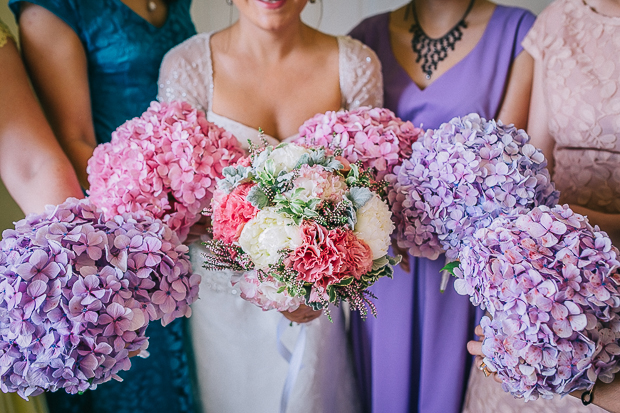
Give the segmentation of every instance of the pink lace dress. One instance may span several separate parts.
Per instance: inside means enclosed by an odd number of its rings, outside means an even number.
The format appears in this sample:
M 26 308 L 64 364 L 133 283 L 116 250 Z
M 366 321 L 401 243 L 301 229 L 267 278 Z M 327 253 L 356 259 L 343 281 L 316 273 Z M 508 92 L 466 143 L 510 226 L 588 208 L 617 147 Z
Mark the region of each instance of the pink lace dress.
M 555 166 L 553 179 L 561 193 L 561 202 L 580 205 L 599 212 L 620 213 L 620 63 L 620 18 L 604 16 L 595 12 L 581 0 L 556 0 L 540 16 L 523 42 L 524 47 L 544 68 L 544 92 L 548 114 L 548 129 L 555 141 L 554 157 Z M 606 411 L 595 406 L 583 406 L 580 400 L 570 396 L 548 400 L 540 399 L 527 403 L 504 392 L 499 384 L 474 369 L 471 375 L 463 413 L 501 412 L 505 413 L 602 412 Z

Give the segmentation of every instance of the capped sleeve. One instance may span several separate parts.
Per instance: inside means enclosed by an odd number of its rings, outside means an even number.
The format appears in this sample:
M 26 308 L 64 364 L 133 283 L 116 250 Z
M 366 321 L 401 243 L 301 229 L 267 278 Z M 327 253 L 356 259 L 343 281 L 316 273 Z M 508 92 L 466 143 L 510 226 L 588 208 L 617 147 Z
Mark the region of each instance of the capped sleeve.
M 28 0 L 26 3 L 34 4 L 42 7 L 48 10 L 64 22 L 82 39 L 79 11 L 79 0 Z M 20 0 L 9 0 L 9 6 L 14 14 L 17 21 L 19 22 L 21 8 L 21 4 L 26 2 Z
M 380 61 L 376 55 L 370 48 L 358 41 L 347 36 L 340 36 L 338 39 L 339 45 L 340 83 L 343 103 L 342 104 L 343 108 L 349 110 L 364 106 L 380 107 L 383 106 L 383 84 Z
M 209 43 L 210 33 L 204 33 L 192 37 L 169 51 L 164 57 L 160 70 L 158 85 L 158 100 L 165 102 L 176 100 L 184 101 L 190 104 L 195 108 L 207 112 L 210 108 L 210 101 L 212 94 L 212 69 L 210 48 Z
M 554 27 L 552 20 L 559 15 L 562 15 L 562 11 L 558 4 L 563 2 L 557 1 L 546 8 L 538 17 L 532 27 L 523 40 L 522 43 L 523 48 L 536 60 L 543 60 L 545 49 L 553 42 L 555 37 L 552 33 L 548 33 L 548 28 Z
M 515 31 L 516 41 L 516 46 L 514 50 L 513 59 L 514 59 L 524 50 L 522 43 L 530 31 L 536 20 L 536 16 L 532 13 L 526 10 L 518 19 L 517 26 Z
M 9 38 L 10 39 L 15 40 L 8 28 L 1 19 L 0 21 L 0 48 L 4 46 L 7 42 Z

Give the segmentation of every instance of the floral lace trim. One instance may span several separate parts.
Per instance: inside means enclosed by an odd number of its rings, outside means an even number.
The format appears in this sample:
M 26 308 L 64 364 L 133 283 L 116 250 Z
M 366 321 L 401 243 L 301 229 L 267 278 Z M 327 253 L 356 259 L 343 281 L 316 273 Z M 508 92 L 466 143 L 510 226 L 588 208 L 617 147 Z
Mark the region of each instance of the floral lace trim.
M 7 43 L 8 39 L 13 39 L 11 40 L 15 41 L 15 39 L 12 35 L 7 26 L 0 20 L 0 48 L 4 46 Z

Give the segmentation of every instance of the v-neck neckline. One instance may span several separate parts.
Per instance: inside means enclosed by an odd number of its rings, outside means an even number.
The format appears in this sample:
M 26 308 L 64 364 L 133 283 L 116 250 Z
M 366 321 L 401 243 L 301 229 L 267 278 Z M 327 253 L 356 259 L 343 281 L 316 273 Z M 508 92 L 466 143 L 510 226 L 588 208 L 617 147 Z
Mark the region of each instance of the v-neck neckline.
M 113 0 L 131 14 L 137 19 L 147 26 L 148 26 L 150 30 L 159 31 L 165 28 L 169 23 L 171 16 L 171 8 L 173 7 L 174 1 L 167 5 L 167 12 L 166 19 L 163 24 L 159 28 L 140 15 L 130 7 L 121 0 Z
M 486 38 L 489 32 L 490 27 L 501 5 L 496 5 L 482 35 L 476 44 L 464 57 L 438 77 L 432 82 L 424 88 L 420 87 L 398 61 L 393 50 L 389 28 L 391 13 L 386 13 L 387 19 L 386 17 L 387 42 L 389 59 L 391 59 L 393 64 L 397 67 L 400 72 L 400 75 L 405 77 L 415 88 L 418 92 L 423 93 L 430 89 L 448 75 L 470 58 L 478 49 Z

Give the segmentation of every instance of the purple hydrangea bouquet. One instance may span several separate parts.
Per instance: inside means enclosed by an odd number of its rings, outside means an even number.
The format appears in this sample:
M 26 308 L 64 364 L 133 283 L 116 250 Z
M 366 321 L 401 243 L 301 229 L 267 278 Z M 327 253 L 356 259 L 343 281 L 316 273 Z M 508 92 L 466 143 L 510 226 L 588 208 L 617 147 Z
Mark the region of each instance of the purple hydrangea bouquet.
M 511 125 L 506 126 L 492 120 L 488 121 L 475 113 L 461 118 L 457 117 L 435 130 L 430 130 L 413 144 L 413 154 L 385 178 L 390 184 L 389 199 L 397 228 L 396 239 L 399 246 L 408 249 L 410 255 L 435 259 L 444 251 L 448 261 L 456 261 L 459 252 L 477 229 L 487 227 L 494 218 L 506 213 L 528 210 L 538 205 L 556 205 L 559 195 L 551 182 L 543 153 L 531 145 L 527 134 Z M 449 276 L 445 272 L 441 284 L 441 291 L 445 289 Z
M 351 163 L 360 162 L 365 169 L 374 168 L 378 179 L 382 179 L 386 174 L 391 172 L 395 166 L 412 155 L 412 144 L 424 133 L 421 129 L 415 127 L 410 121 L 403 121 L 388 109 L 380 108 L 362 107 L 351 111 L 329 111 L 323 114 L 318 114 L 304 123 L 299 130 L 299 138 L 296 143 L 308 147 L 325 147 Z
M 42 215 L 33 214 L 16 223 L 15 229 L 5 230 L 0 246 L 0 389 L 4 392 L 16 392 L 25 398 L 44 392 L 63 389 L 72 394 L 91 389 L 113 378 L 120 380 L 116 373 L 130 368 L 129 352 L 148 348 L 147 325 L 159 319 L 164 326 L 176 318 L 191 315 L 190 305 L 197 297 L 199 276 L 191 274 L 187 247 L 181 244 L 176 234 L 161 221 L 147 216 L 136 218 L 128 214 L 118 215 L 109 220 L 88 200 L 70 199 L 56 207 L 51 207 Z
M 460 266 L 454 270 L 459 279 L 454 284 L 458 293 L 470 295 L 472 303 L 487 309 L 492 318 L 484 317 L 481 322 L 485 337 L 483 344 L 484 361 L 490 370 L 497 372 L 503 381 L 503 389 L 517 397 L 532 400 L 539 397 L 550 398 L 555 394 L 566 394 L 579 389 L 592 389 L 597 379 L 606 383 L 612 382 L 620 367 L 620 275 L 617 247 L 613 247 L 608 236 L 597 227 L 590 226 L 586 218 L 573 212 L 566 206 L 547 207 L 539 206 L 528 212 L 497 217 L 487 228 L 479 228 L 462 252 Z
M 236 138 L 228 132 L 207 121 L 205 115 L 184 102 L 175 101 L 170 103 L 153 102 L 147 111 L 140 116 L 124 123 L 112 135 L 111 142 L 100 145 L 96 148 L 88 164 L 90 189 L 89 193 L 94 203 L 102 208 L 107 219 L 126 212 L 145 212 L 160 219 L 174 230 L 182 241 L 186 238 L 190 227 L 199 220 L 201 211 L 209 205 L 215 186 L 216 178 L 222 178 L 222 169 L 244 155 Z

